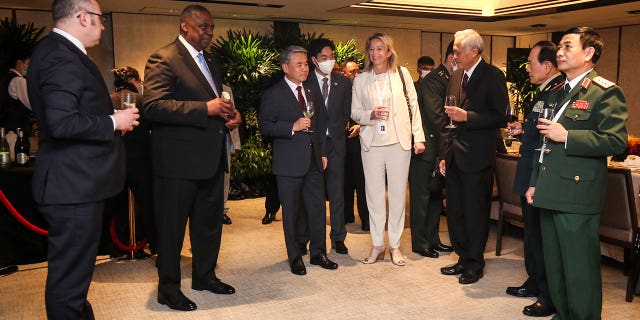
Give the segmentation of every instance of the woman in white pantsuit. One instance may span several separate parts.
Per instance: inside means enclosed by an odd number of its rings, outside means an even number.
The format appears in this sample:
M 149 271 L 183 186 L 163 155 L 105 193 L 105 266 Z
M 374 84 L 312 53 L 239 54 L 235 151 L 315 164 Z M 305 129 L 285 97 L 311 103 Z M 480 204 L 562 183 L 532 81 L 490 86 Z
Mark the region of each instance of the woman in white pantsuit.
M 397 56 L 393 48 L 392 38 L 387 34 L 376 33 L 367 39 L 366 46 L 367 50 L 364 71 L 354 79 L 351 115 L 352 119 L 361 125 L 360 133 L 361 151 L 366 183 L 365 187 L 370 216 L 370 229 L 373 247 L 369 256 L 362 261 L 366 265 L 384 258 L 385 248 L 384 235 L 386 215 L 385 184 L 385 175 L 388 182 L 389 206 L 388 231 L 390 252 L 393 264 L 403 266 L 406 262 L 400 250 L 400 240 L 404 226 L 405 214 L 405 202 L 411 152 L 412 134 L 414 152 L 420 153 L 425 150 L 425 139 L 421 124 L 421 118 L 415 89 L 410 74 L 406 68 L 400 68 L 405 80 L 405 86 L 409 100 L 409 107 L 404 93 L 403 86 L 397 66 Z M 414 118 L 410 119 L 409 108 Z

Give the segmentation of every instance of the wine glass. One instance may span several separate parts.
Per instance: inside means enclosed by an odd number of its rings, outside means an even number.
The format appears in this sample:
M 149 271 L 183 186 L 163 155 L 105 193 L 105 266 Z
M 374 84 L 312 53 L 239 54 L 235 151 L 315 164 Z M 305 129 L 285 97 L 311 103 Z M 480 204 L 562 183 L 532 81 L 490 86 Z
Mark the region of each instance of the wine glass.
M 555 103 L 551 103 L 541 110 L 543 111 L 539 113 L 539 119 L 543 119 L 552 120 L 554 116 L 555 108 Z M 543 141 L 541 147 L 534 149 L 537 151 L 542 151 L 545 153 L 549 153 L 551 150 L 547 148 L 547 140 L 546 136 L 543 136 Z
M 455 107 L 457 106 L 456 101 L 456 96 L 454 95 L 448 95 L 445 99 L 445 109 L 448 108 Z M 450 129 L 454 128 L 456 128 L 458 127 L 454 124 L 452 119 L 450 118 L 449 117 L 450 121 L 449 124 L 444 127 Z
M 313 117 L 314 113 L 314 103 L 311 101 L 307 101 L 306 105 L 303 111 L 303 115 L 307 118 L 310 119 Z M 308 133 L 314 132 L 314 131 L 308 128 L 301 130 L 304 132 L 310 132 Z
M 516 122 L 517 120 L 517 114 L 514 107 L 510 105 L 507 107 L 506 118 L 507 123 Z M 512 133 L 512 129 L 510 128 L 506 131 L 508 131 L 508 136 L 504 139 L 508 140 L 513 141 L 511 140 L 516 140 Z
M 127 109 L 131 109 L 136 107 L 136 93 L 133 92 L 128 90 L 123 90 L 125 91 L 121 91 L 120 96 L 121 94 L 121 108 L 122 110 Z

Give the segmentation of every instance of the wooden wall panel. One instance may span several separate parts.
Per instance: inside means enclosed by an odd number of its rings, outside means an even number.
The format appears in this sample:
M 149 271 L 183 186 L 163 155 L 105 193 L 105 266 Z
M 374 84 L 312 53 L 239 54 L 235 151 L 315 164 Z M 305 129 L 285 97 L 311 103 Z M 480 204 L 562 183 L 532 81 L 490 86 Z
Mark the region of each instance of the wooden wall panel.
M 597 63 L 596 69 L 598 74 L 614 82 L 618 82 L 618 65 L 620 29 L 619 27 L 612 28 L 598 29 L 597 31 L 603 39 L 604 43 L 603 53 Z
M 638 64 L 638 52 L 640 52 L 640 25 L 622 27 L 620 54 L 619 61 L 620 65 L 619 69 L 620 71 L 618 83 L 624 91 L 627 102 L 629 118 L 627 126 L 629 133 L 640 137 L 640 87 L 637 83 L 637 78 L 640 73 L 640 64 Z
M 442 55 L 442 45 L 440 40 L 441 38 L 441 33 L 425 32 L 421 32 L 421 56 L 428 56 L 434 59 L 436 67 L 440 64 L 443 58 Z

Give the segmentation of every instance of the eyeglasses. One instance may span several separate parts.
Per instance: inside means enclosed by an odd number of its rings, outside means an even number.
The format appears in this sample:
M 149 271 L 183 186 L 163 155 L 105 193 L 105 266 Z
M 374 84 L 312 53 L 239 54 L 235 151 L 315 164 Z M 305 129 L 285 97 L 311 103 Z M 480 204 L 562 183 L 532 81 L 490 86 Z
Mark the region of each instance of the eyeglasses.
M 102 25 L 104 25 L 106 23 L 107 19 L 103 14 L 99 14 L 94 12 L 88 11 L 84 11 L 88 14 L 93 15 L 99 17 L 99 19 Z M 75 17 L 78 18 L 80 17 L 80 14 L 79 14 Z

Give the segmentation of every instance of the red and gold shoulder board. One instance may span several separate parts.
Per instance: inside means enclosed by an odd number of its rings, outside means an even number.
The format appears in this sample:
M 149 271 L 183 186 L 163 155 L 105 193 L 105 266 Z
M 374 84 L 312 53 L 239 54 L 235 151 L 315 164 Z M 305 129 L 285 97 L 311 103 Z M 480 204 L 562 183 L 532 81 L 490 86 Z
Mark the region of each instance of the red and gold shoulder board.
M 600 76 L 597 76 L 592 79 L 593 82 L 599 86 L 605 89 L 607 89 L 615 85 L 615 83 L 608 80 Z

